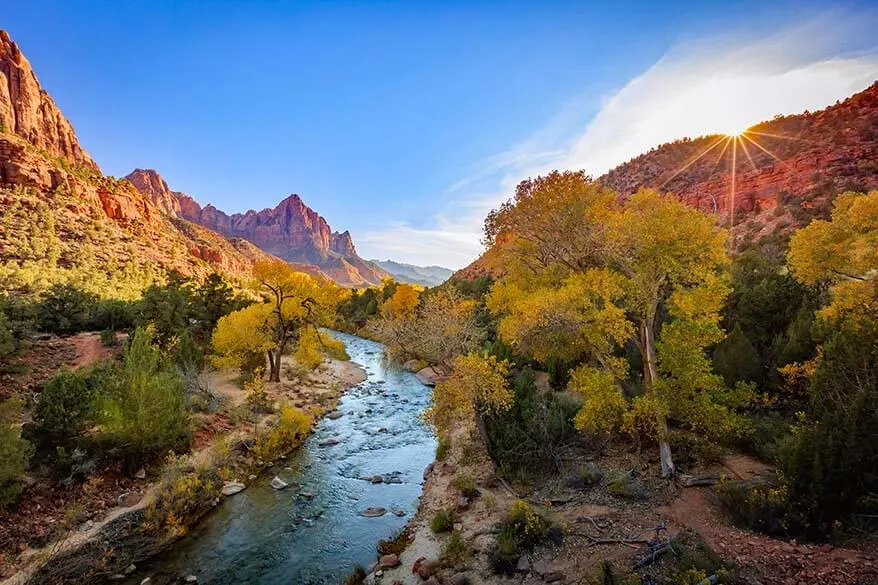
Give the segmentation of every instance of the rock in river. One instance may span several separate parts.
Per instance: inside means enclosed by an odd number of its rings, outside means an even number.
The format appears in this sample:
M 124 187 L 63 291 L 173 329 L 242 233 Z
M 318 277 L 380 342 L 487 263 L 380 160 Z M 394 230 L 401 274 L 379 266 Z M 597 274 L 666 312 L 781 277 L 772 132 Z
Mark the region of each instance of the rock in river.
M 238 493 L 244 490 L 246 486 L 244 484 L 237 482 L 226 482 L 221 489 L 221 493 L 225 496 L 230 496 Z
M 271 487 L 277 490 L 281 490 L 287 487 L 288 483 L 284 481 L 277 476 L 275 476 L 270 483 Z
M 381 507 L 369 507 L 360 512 L 360 515 L 366 517 L 378 517 L 382 516 L 386 513 L 386 509 Z

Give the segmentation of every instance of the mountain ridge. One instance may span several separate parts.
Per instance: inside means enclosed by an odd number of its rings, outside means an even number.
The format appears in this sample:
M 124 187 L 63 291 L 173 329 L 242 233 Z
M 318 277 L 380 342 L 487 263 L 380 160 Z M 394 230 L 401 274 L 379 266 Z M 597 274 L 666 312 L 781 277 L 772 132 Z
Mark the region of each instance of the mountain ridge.
M 454 271 L 437 265 L 421 266 L 389 260 L 383 260 L 372 259 L 370 261 L 389 273 L 398 281 L 428 287 L 438 286 L 450 278 Z
M 836 194 L 848 190 L 864 191 L 878 188 L 878 81 L 866 89 L 819 111 L 782 116 L 753 125 L 738 138 L 713 135 L 682 139 L 657 146 L 608 171 L 596 180 L 625 197 L 643 186 L 670 193 L 702 211 L 716 214 L 718 222 L 728 226 L 734 218 L 733 232 L 736 249 L 757 242 L 783 242 L 791 232 L 816 217 L 827 217 Z M 491 250 L 486 250 L 477 260 L 454 274 L 453 278 L 464 279 L 502 275 L 503 267 L 492 261 Z M 731 197 L 733 167 L 735 195 Z
M 303 268 L 306 264 L 315 266 L 309 272 L 322 274 L 345 286 L 366 286 L 379 284 L 388 273 L 358 256 L 349 231 L 339 232 L 333 231 L 325 219 L 305 203 L 298 194 L 292 194 L 281 200 L 275 207 L 229 214 L 208 203 L 203 206 L 187 194 L 173 190 L 155 169 L 136 169 L 124 177 L 166 213 L 202 226 L 223 236 L 247 240 L 266 252 Z

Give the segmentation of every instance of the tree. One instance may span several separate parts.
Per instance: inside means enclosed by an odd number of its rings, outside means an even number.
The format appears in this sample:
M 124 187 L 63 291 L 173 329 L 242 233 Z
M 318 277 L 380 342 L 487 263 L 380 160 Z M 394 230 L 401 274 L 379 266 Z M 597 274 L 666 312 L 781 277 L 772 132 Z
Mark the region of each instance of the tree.
M 539 338 L 550 328 L 555 340 L 576 338 L 577 347 L 559 347 L 560 352 L 580 351 L 602 371 L 611 373 L 613 377 L 585 375 L 587 391 L 597 391 L 598 385 L 624 374 L 625 364 L 608 353 L 627 334 L 637 347 L 642 359 L 642 381 L 646 395 L 635 410 L 642 415 L 652 416 L 660 451 L 663 477 L 673 476 L 674 469 L 668 441 L 666 415 L 672 410 L 667 397 L 653 391 L 661 378 L 657 353 L 657 334 L 671 297 L 696 289 L 709 296 L 724 296 L 725 285 L 715 276 L 727 262 L 724 232 L 716 227 L 711 218 L 673 198 L 643 189 L 624 201 L 580 172 L 557 172 L 521 182 L 514 197 L 488 216 L 485 226 L 486 244 L 495 246 L 496 252 L 510 271 L 507 279 L 531 298 L 526 305 L 506 305 L 496 299 L 505 292 L 491 293 L 499 313 L 524 318 L 541 295 L 549 294 L 564 300 L 565 308 L 557 314 L 548 307 L 542 312 L 551 320 L 531 319 L 531 325 L 513 332 L 510 326 L 505 327 L 506 341 L 522 349 L 526 334 Z M 631 325 L 623 327 L 620 317 L 624 313 Z M 698 317 L 718 321 L 718 313 Z M 601 325 L 594 329 L 586 326 L 595 319 Z M 702 397 L 709 394 L 710 388 L 700 388 Z M 601 390 L 605 397 L 618 391 Z M 686 319 L 685 310 L 675 319 Z M 543 334 L 531 327 L 539 324 Z M 553 342 L 544 344 L 552 351 Z M 505 329 L 501 320 L 501 337 Z
M 165 286 L 153 285 L 144 290 L 142 300 L 140 304 L 140 325 L 150 324 L 153 329 L 154 340 L 162 349 L 167 350 L 181 334 L 190 328 L 190 304 L 191 291 L 189 279 L 176 272 L 171 272 L 168 277 L 168 281 Z
M 830 221 L 816 220 L 792 236 L 788 258 L 790 268 L 796 278 L 807 284 L 823 281 L 831 284 L 832 303 L 819 313 L 823 318 L 835 320 L 878 303 L 878 287 L 875 283 L 878 275 L 878 190 L 865 194 L 849 192 L 841 195 L 835 200 Z
M 46 292 L 37 308 L 37 323 L 40 330 L 66 335 L 79 332 L 85 329 L 90 320 L 97 303 L 97 298 L 93 295 L 68 284 L 55 284 Z
M 452 429 L 467 421 L 473 422 L 487 444 L 483 415 L 502 412 L 511 406 L 514 396 L 508 384 L 509 362 L 497 360 L 494 356 L 471 353 L 454 359 L 451 376 L 437 384 L 433 394 L 432 405 L 425 413 L 425 418 L 432 423 L 438 434 L 445 436 Z
M 288 263 L 279 260 L 258 262 L 254 268 L 254 286 L 265 295 L 267 302 L 255 304 L 221 318 L 214 333 L 212 343 L 220 364 L 239 367 L 256 353 L 264 352 L 269 357 L 269 381 L 280 382 L 281 358 L 289 352 L 306 329 L 331 324 L 334 310 L 342 294 L 339 288 L 328 282 L 318 281 L 307 274 L 295 271 Z
M 103 429 L 102 438 L 121 450 L 126 455 L 128 471 L 134 471 L 144 457 L 161 454 L 188 446 L 190 436 L 189 415 L 185 405 L 185 397 L 182 378 L 153 342 L 149 332 L 138 328 L 134 333 L 129 347 L 124 357 L 120 378 L 111 395 L 107 397 L 102 406 Z
M 241 307 L 241 301 L 236 299 L 232 288 L 224 278 L 219 273 L 212 273 L 199 286 L 194 289 L 190 299 L 190 313 L 196 320 L 195 333 L 198 339 L 208 341 L 220 318 Z

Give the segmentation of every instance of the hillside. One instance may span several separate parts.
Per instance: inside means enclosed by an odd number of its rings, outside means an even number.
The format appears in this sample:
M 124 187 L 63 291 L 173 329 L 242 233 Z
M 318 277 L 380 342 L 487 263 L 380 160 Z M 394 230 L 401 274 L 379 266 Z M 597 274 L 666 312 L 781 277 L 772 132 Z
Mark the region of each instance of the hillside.
M 70 281 L 100 294 L 128 297 L 138 294 L 141 288 L 170 269 L 198 277 L 218 270 L 234 280 L 246 277 L 255 261 L 270 256 L 244 240 L 230 240 L 190 222 L 169 216 L 128 182 L 104 176 L 79 143 L 71 124 L 41 86 L 25 56 L 5 32 L 0 31 L 0 205 L 4 211 L 0 224 L 0 284 L 7 290 L 38 290 L 54 282 Z
M 674 194 L 693 206 L 717 215 L 717 220 L 727 226 L 733 215 L 736 245 L 740 247 L 752 242 L 784 242 L 791 231 L 806 224 L 814 217 L 827 215 L 835 196 L 846 190 L 861 191 L 878 188 L 878 82 L 863 91 L 822 111 L 783 116 L 754 125 L 737 138 L 715 135 L 683 139 L 659 146 L 611 170 L 598 179 L 625 197 L 644 186 Z M 459 279 L 501 273 L 503 268 L 491 266 L 489 253 L 455 274 Z M 734 179 L 734 199 L 731 194 Z
M 420 266 L 388 260 L 381 261 L 374 259 L 370 261 L 389 273 L 398 281 L 427 287 L 438 286 L 447 280 L 453 273 L 453 271 L 443 267 L 437 266 Z

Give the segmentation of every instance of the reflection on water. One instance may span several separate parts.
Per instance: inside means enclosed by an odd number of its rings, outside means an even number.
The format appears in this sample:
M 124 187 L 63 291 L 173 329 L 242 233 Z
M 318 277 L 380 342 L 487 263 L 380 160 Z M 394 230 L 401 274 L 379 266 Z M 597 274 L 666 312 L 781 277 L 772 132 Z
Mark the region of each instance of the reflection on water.
M 291 485 L 281 492 L 268 487 L 272 475 L 262 476 L 240 494 L 230 497 L 186 538 L 138 572 L 137 582 L 147 574 L 196 575 L 199 583 L 222 584 L 338 583 L 357 563 L 367 567 L 375 558 L 376 540 L 394 535 L 414 512 L 421 492 L 423 469 L 433 460 L 435 444 L 432 434 L 422 426 L 417 417 L 429 403 L 429 390 L 410 373 L 384 367 L 382 345 L 351 335 L 337 334 L 345 343 L 352 360 L 366 367 L 367 380 L 346 392 L 337 408 L 344 416 L 335 420 L 324 418 L 301 450 L 272 470 Z M 365 518 L 358 513 L 369 506 L 388 509 L 383 517 Z M 384 479 L 380 484 L 369 480 L 378 474 Z M 404 518 L 392 512 L 405 512 Z

